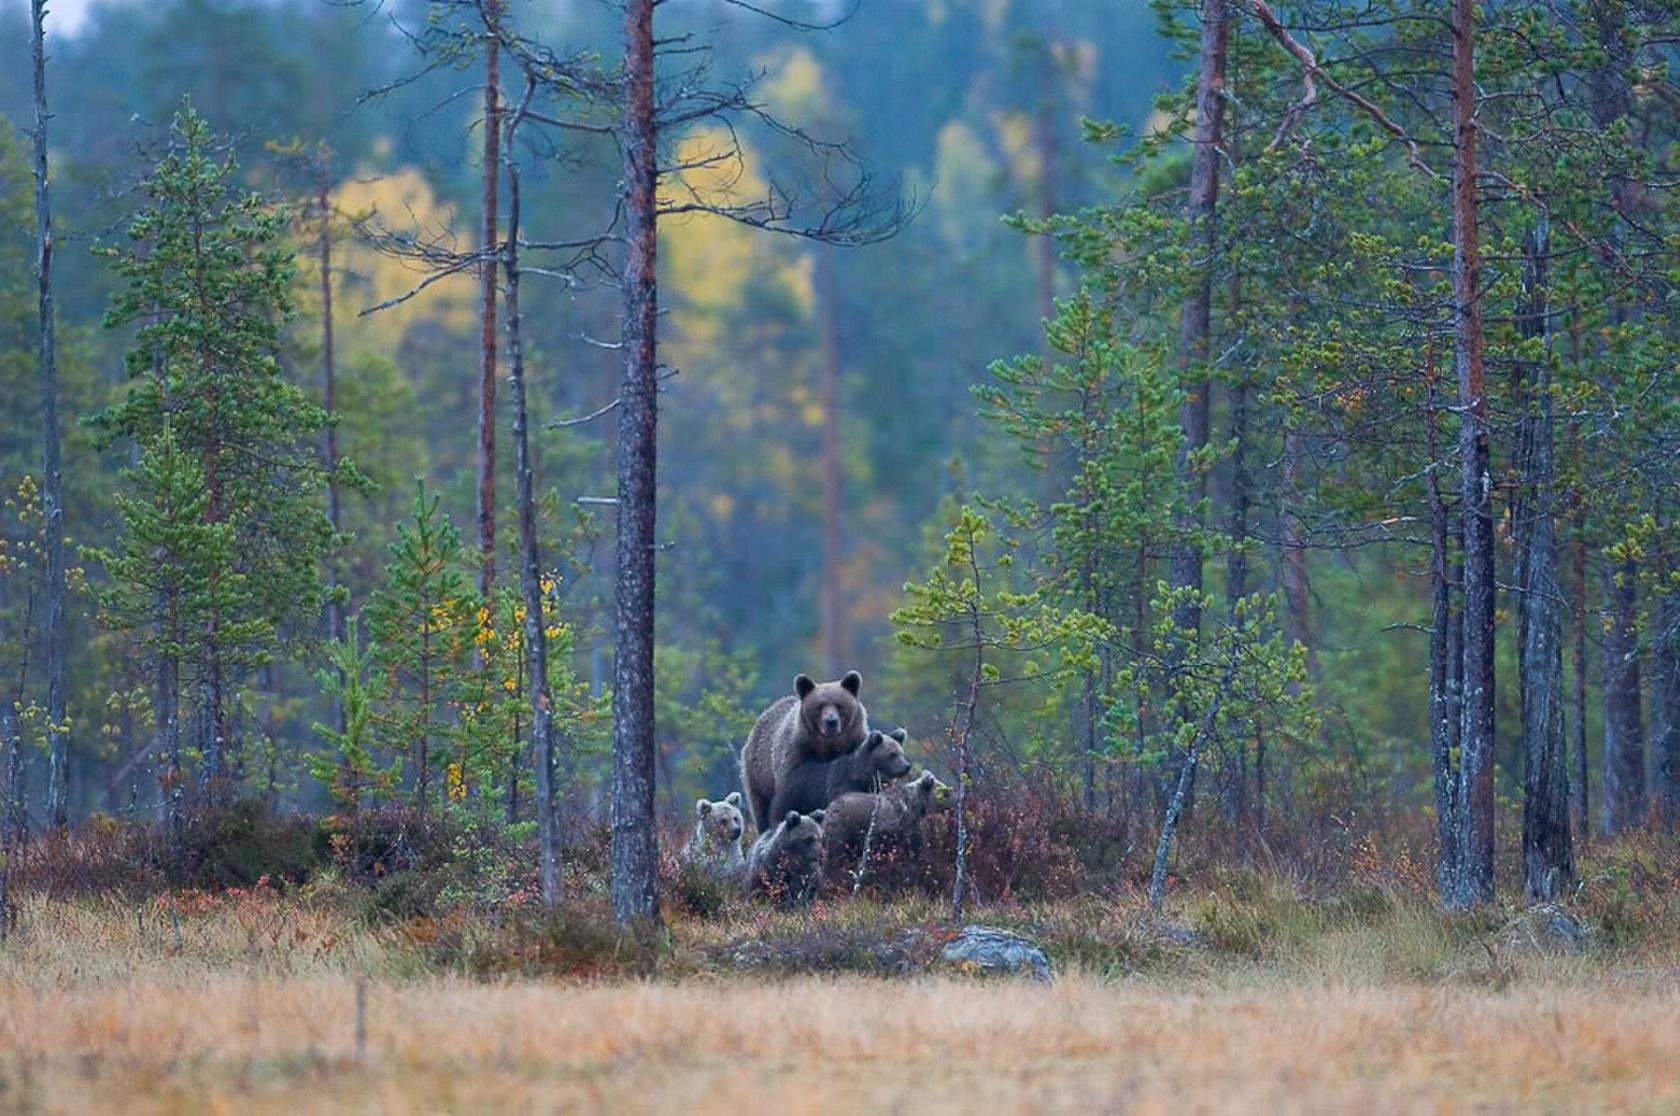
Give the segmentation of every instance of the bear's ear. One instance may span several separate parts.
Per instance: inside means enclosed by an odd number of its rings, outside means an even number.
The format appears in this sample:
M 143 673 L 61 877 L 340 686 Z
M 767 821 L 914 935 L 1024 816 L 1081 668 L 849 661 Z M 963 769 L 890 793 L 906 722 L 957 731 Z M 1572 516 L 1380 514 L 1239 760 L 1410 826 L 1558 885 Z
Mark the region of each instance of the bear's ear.
M 797 826 L 800 819 L 800 815 L 798 811 L 794 810 L 790 810 L 785 819 L 784 824 L 791 827 Z
M 713 808 L 712 803 L 702 797 L 701 799 L 697 800 L 696 808 L 698 817 L 703 818 L 709 815 Z
M 879 731 L 872 730 L 866 740 L 863 749 L 866 753 L 881 746 L 886 741 L 886 735 Z
M 826 814 L 826 809 L 819 809 L 808 815 L 812 820 L 820 825 Z
M 846 673 L 841 680 L 841 686 L 855 697 L 859 694 L 861 686 L 861 674 L 854 669 Z
M 808 676 L 804 674 L 798 674 L 795 680 L 795 692 L 802 701 L 816 688 L 816 683 Z
M 725 802 L 733 806 L 739 807 L 741 800 L 741 792 L 731 792 L 726 797 Z
M 901 726 L 888 733 L 893 739 L 902 744 L 907 741 L 907 729 Z

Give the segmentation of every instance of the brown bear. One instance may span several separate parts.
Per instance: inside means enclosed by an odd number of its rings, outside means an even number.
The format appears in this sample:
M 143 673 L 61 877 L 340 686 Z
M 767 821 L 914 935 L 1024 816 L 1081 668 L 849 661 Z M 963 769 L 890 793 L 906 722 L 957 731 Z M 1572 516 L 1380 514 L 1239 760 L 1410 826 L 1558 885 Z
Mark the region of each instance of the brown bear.
M 863 743 L 869 733 L 867 711 L 858 698 L 862 676 L 854 669 L 837 682 L 817 683 L 802 673 L 795 678 L 795 693 L 782 697 L 761 714 L 749 734 L 741 753 L 742 782 L 755 826 L 761 833 L 772 827 L 770 807 L 775 794 L 794 766 L 805 760 L 825 761 L 839 756 Z
M 773 829 L 760 835 L 748 852 L 745 883 L 748 893 L 764 893 L 777 903 L 788 906 L 806 905 L 815 895 L 822 880 L 822 824 L 826 812 L 818 810 L 808 815 L 792 811 Z
M 921 850 L 921 821 L 932 810 L 943 805 L 951 788 L 939 781 L 932 772 L 924 771 L 916 780 L 893 786 L 876 794 L 848 793 L 834 800 L 825 810 L 824 833 L 824 876 L 849 886 L 867 840 L 870 869 L 912 862 Z
M 873 791 L 908 774 L 913 767 L 902 750 L 907 731 L 900 727 L 889 733 L 872 731 L 862 746 L 835 759 L 824 761 L 807 759 L 796 764 L 779 784 L 768 813 L 769 817 L 781 817 L 791 810 L 806 812 L 822 808 L 846 793 Z
M 712 801 L 702 798 L 696 802 L 697 820 L 693 834 L 680 853 L 682 861 L 728 878 L 737 877 L 745 871 L 741 845 L 744 826 L 740 792 L 731 792 L 724 800 Z

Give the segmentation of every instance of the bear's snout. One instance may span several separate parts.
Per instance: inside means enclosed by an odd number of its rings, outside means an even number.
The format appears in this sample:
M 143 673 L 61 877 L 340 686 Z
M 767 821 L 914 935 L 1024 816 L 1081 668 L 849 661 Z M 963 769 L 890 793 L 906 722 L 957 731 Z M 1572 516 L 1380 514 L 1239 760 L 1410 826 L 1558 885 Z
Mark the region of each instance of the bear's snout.
M 827 735 L 835 735 L 839 733 L 841 726 L 841 718 L 838 711 L 832 706 L 824 708 L 820 721 L 822 730 Z

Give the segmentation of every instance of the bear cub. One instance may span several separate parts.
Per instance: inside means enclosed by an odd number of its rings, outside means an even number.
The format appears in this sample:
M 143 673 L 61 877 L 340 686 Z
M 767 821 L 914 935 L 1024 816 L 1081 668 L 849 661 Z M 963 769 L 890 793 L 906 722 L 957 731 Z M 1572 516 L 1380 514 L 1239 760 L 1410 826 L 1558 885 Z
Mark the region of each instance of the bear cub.
M 760 835 L 747 856 L 746 887 L 749 892 L 763 893 L 783 906 L 800 906 L 810 903 L 821 883 L 823 823 L 825 811 L 818 810 L 807 815 L 792 810 L 774 829 Z
M 722 800 L 712 801 L 702 798 L 696 802 L 697 818 L 693 834 L 680 852 L 681 861 L 727 876 L 743 873 L 745 864 L 742 848 L 744 825 L 740 792 L 731 792 Z
M 782 817 L 790 810 L 804 812 L 820 809 L 847 793 L 871 791 L 902 778 L 913 769 L 904 753 L 903 744 L 907 736 L 906 729 L 898 728 L 889 733 L 872 731 L 860 747 L 835 759 L 824 761 L 806 760 L 796 764 L 779 784 L 769 810 L 769 817 Z
M 854 669 L 835 682 L 818 683 L 802 673 L 795 678 L 795 692 L 777 700 L 761 714 L 751 730 L 741 752 L 742 783 L 755 826 L 761 832 L 771 829 L 779 814 L 770 812 L 773 798 L 791 770 L 804 760 L 827 761 L 853 750 L 867 739 L 869 730 L 867 710 L 859 699 L 862 677 Z
M 824 838 L 825 875 L 834 880 L 853 869 L 863 852 L 866 839 L 869 845 L 870 867 L 888 864 L 909 864 L 921 851 L 921 822 L 930 812 L 944 804 L 951 788 L 925 770 L 916 780 L 889 788 L 877 794 L 848 793 L 834 800 L 825 811 Z

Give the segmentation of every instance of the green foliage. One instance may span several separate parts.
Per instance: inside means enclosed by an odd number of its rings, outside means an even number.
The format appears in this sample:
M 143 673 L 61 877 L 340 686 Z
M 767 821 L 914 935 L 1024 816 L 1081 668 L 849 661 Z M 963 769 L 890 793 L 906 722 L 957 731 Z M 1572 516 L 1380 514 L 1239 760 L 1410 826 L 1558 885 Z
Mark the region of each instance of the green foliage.
M 167 419 L 134 468 L 122 473 L 126 489 L 112 496 L 124 529 L 115 548 L 86 548 L 85 557 L 104 570 L 105 580 L 92 589 L 102 623 L 136 645 L 149 658 L 170 664 L 177 685 L 204 680 L 212 669 L 248 668 L 265 661 L 275 633 L 271 623 L 258 612 L 248 576 L 239 566 L 237 530 L 233 523 L 208 519 L 209 494 L 199 460 L 181 445 Z
M 458 530 L 439 506 L 439 498 L 427 494 L 423 481 L 417 480 L 410 522 L 397 527 L 384 583 L 371 594 L 362 612 L 370 642 L 370 658 L 378 674 L 380 708 L 375 722 L 377 740 L 403 761 L 416 804 L 424 805 L 432 794 L 432 776 L 451 726 L 446 712 L 460 682 L 468 671 L 475 627 L 476 600 L 465 566 L 465 553 Z
M 355 811 L 369 792 L 388 797 L 400 780 L 401 758 L 393 758 L 383 767 L 375 760 L 375 688 L 371 676 L 375 656 L 360 636 L 360 617 L 347 618 L 345 639 L 329 641 L 324 650 L 326 666 L 316 674 L 321 691 L 336 702 L 342 713 L 342 725 L 313 724 L 314 731 L 329 745 L 330 751 L 308 755 L 306 762 L 311 775 L 330 789 L 336 803 Z

